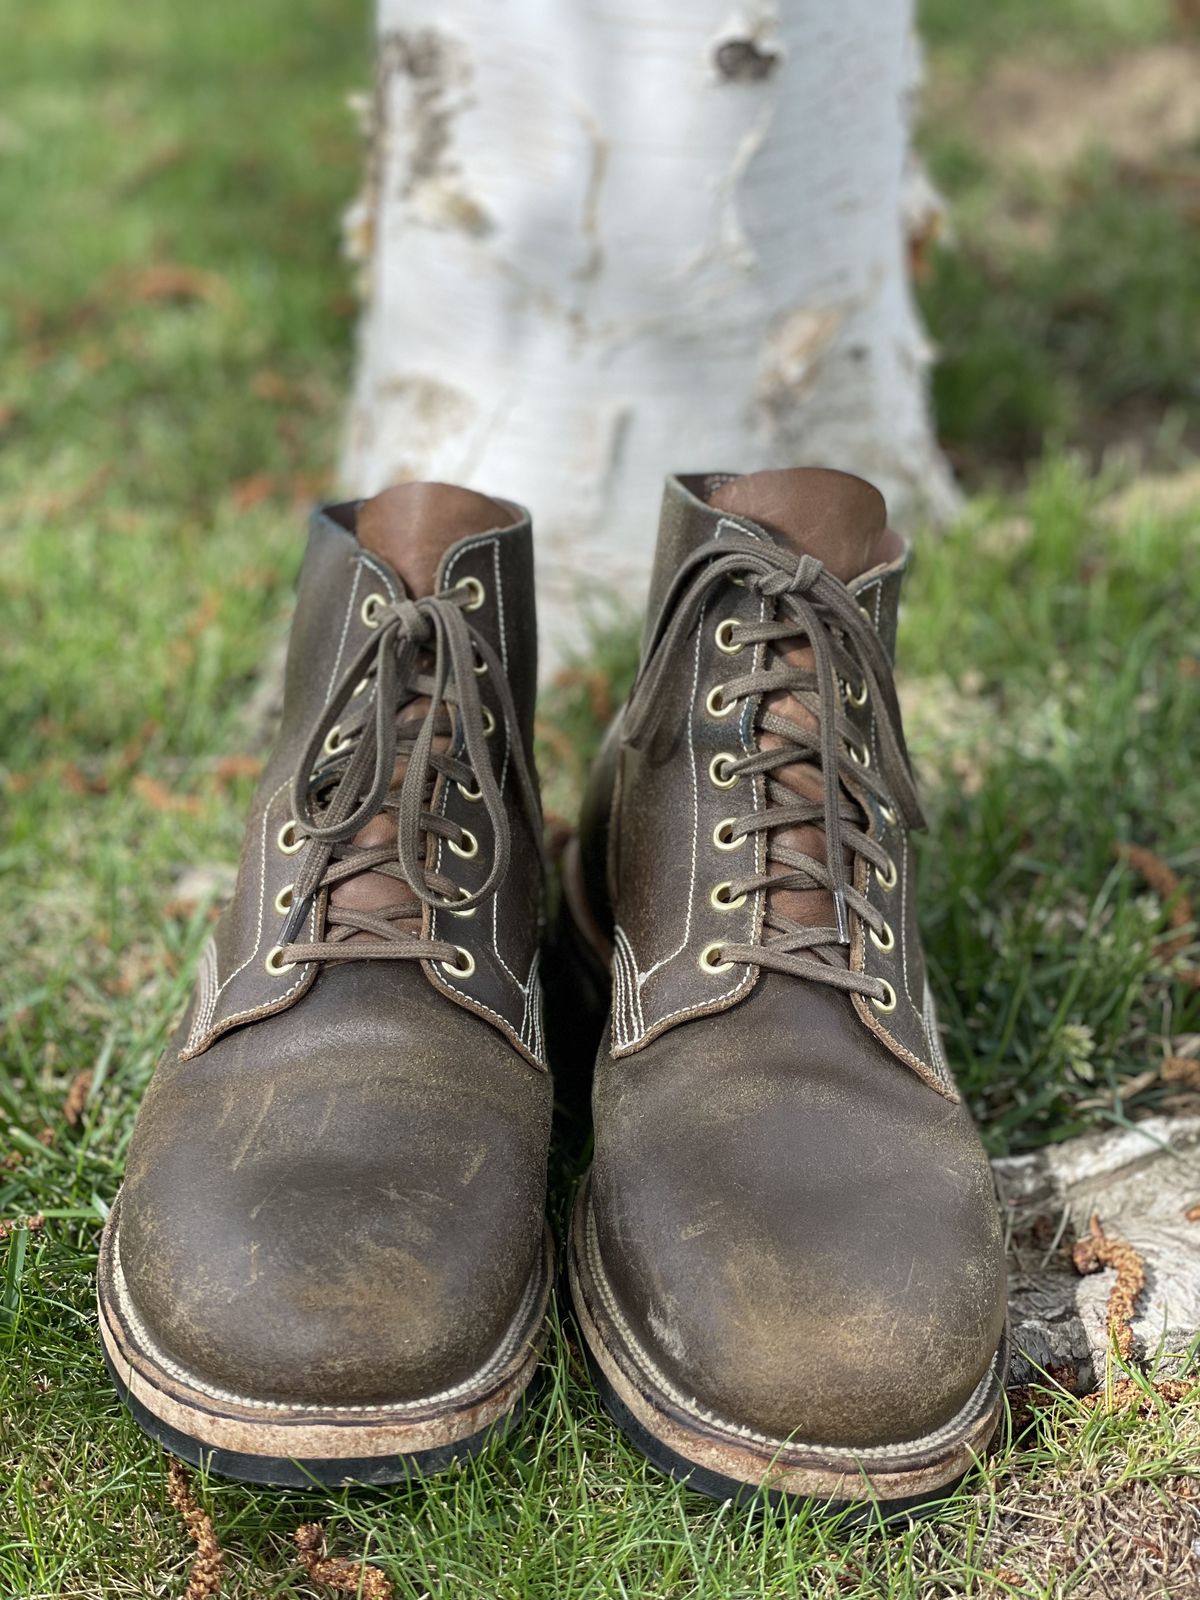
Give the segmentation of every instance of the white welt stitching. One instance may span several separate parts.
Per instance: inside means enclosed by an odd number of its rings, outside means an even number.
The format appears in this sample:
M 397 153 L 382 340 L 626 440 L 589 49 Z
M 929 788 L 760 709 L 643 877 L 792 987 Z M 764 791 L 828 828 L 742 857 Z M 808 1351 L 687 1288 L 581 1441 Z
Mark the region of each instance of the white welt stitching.
M 542 988 L 540 976 L 540 951 L 535 951 L 525 985 L 518 985 L 523 997 L 523 1014 L 520 1035 L 523 1041 L 528 1043 L 540 1062 L 544 1057 L 541 1022 Z M 526 1041 L 526 1016 L 529 1022 L 529 1039 Z

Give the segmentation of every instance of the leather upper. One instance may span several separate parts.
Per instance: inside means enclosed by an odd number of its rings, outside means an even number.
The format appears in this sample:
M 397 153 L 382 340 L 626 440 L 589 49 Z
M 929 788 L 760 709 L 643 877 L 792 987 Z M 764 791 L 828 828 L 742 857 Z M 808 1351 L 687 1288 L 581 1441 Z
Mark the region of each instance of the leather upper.
M 772 973 L 739 1006 L 674 1027 L 636 1056 L 618 1060 L 601 1047 L 593 1100 L 596 1134 L 591 1196 L 605 1270 L 632 1329 L 678 1390 L 721 1419 L 774 1438 L 866 1447 L 907 1440 L 940 1426 L 960 1409 L 987 1370 L 1005 1323 L 1003 1243 L 989 1165 L 969 1115 L 904 1069 L 874 1036 L 853 1021 L 845 996 Z
M 734 852 L 720 849 L 720 822 L 732 814 L 758 813 L 770 802 L 761 776 L 743 776 L 733 792 L 714 778 L 714 760 L 755 748 L 759 703 L 748 698 L 732 716 L 715 715 L 712 694 L 732 672 L 723 621 L 759 621 L 771 600 L 733 581 L 718 586 L 657 689 L 666 699 L 654 740 L 632 748 L 619 715 L 601 750 L 583 807 L 579 864 L 592 915 L 613 941 L 612 1013 L 596 1062 L 590 1210 L 601 1268 L 619 1308 L 623 1331 L 688 1407 L 729 1427 L 771 1439 L 867 1448 L 917 1440 L 951 1420 L 990 1371 L 1005 1322 L 1004 1248 L 988 1160 L 944 1060 L 919 941 L 911 847 L 902 822 L 872 794 L 847 784 L 895 868 L 892 882 L 858 856 L 854 885 L 895 931 L 892 947 L 868 939 L 861 915 L 851 912 L 848 967 L 894 987 L 896 1009 L 884 1014 L 864 996 L 744 961 L 707 973 L 698 958 L 709 943 L 756 947 L 763 938 L 763 890 L 731 908 L 712 903 L 713 885 L 762 871 L 763 832 L 751 833 Z M 776 540 L 773 530 L 706 503 L 715 478 L 669 481 L 653 574 L 652 614 L 691 551 L 731 536 Z M 889 653 L 894 649 L 899 591 L 907 551 L 848 581 Z M 877 755 L 877 731 L 870 703 L 843 707 L 856 736 Z M 760 851 L 759 862 L 729 870 L 737 852 Z M 872 509 L 851 479 L 847 504 Z
M 716 641 L 719 625 L 731 619 L 760 620 L 766 613 L 766 599 L 730 583 L 703 614 L 677 672 L 664 689 L 669 701 L 661 722 L 666 733 L 648 751 L 631 749 L 622 741 L 620 718 L 608 738 L 583 811 L 593 823 L 580 832 L 583 866 L 596 909 L 609 908 L 613 945 L 612 1050 L 618 1056 L 636 1051 L 674 1025 L 739 1004 L 759 982 L 759 969 L 744 963 L 721 975 L 701 971 L 698 956 L 711 942 L 754 943 L 762 936 L 762 893 L 733 910 L 713 906 L 711 889 L 743 869 L 743 854 L 762 871 L 765 835 L 747 836 L 734 850 L 724 849 L 715 834 L 729 814 L 764 810 L 767 797 L 763 777 L 742 778 L 730 789 L 715 780 L 712 767 L 725 753 L 745 753 L 754 747 L 760 700 L 747 697 L 730 717 L 713 714 L 708 697 L 734 669 Z M 897 868 L 891 887 L 859 860 L 855 885 L 904 936 L 884 952 L 855 918 L 849 966 L 890 981 L 897 995 L 896 1009 L 885 1017 L 858 995 L 853 1002 L 861 1021 L 902 1061 L 946 1097 L 958 1097 L 942 1049 L 917 931 L 913 851 L 906 832 L 860 789 L 873 834 L 884 843 Z M 701 500 L 687 480 L 669 479 L 651 589 L 651 612 L 661 603 L 676 568 L 688 550 L 734 532 L 767 542 L 773 535 L 744 518 L 722 513 Z M 860 576 L 848 586 L 890 651 L 894 650 L 899 593 L 908 550 L 896 561 Z M 845 712 L 877 755 L 873 712 L 870 703 Z
M 296 1008 L 229 1032 L 197 1060 L 167 1050 L 139 1111 L 120 1201 L 120 1259 L 135 1307 L 158 1345 L 192 1374 L 237 1397 L 285 1403 L 355 1405 L 416 1400 L 462 1382 L 485 1363 L 515 1316 L 541 1248 L 552 1081 L 520 1059 L 495 1027 L 441 997 L 412 963 L 351 962 L 323 968 Z
M 367 639 L 380 604 L 402 594 L 396 569 L 355 539 L 357 503 L 320 511 L 313 517 L 289 648 L 282 727 L 251 809 L 235 894 L 207 949 L 191 1004 L 157 1069 L 136 1121 L 118 1213 L 117 1246 L 133 1310 L 153 1344 L 196 1385 L 252 1401 L 338 1406 L 412 1402 L 452 1389 L 483 1367 L 515 1319 L 541 1260 L 546 1166 L 553 1093 L 544 1059 L 538 955 L 542 891 L 540 844 L 513 790 L 508 730 L 490 670 L 475 681 L 495 724 L 485 740 L 510 827 L 511 863 L 496 892 L 462 917 L 425 905 L 412 937 L 445 939 L 471 954 L 473 972 L 451 978 L 434 959 L 355 959 L 353 942 L 334 960 L 310 960 L 276 975 L 265 964 L 285 922 L 287 890 L 300 862 L 291 810 L 292 775 L 332 687 Z M 439 563 L 439 588 L 474 579 L 472 616 L 507 678 L 530 763 L 536 663 L 530 528 L 518 509 L 510 526 L 450 542 Z M 467 890 L 484 884 L 490 859 L 487 808 L 439 775 L 430 808 L 474 830 L 480 849 L 468 859 L 446 853 L 443 837 L 429 837 L 427 863 Z M 328 890 L 314 899 L 300 943 L 320 937 Z
M 395 599 L 402 591 L 397 574 L 380 557 L 360 547 L 353 533 L 357 504 L 328 508 L 313 516 L 289 646 L 282 727 L 251 806 L 234 897 L 218 923 L 199 970 L 192 1023 L 182 1049 L 185 1057 L 199 1056 L 228 1029 L 293 1006 L 316 978 L 317 964 L 307 962 L 274 974 L 265 965 L 286 918 L 275 901 L 297 875 L 300 853 L 289 854 L 279 841 L 292 822 L 291 783 L 306 737 L 343 665 L 369 638 L 372 596 Z M 488 1019 L 535 1065 L 545 1067 L 539 951 L 542 884 L 539 847 L 508 783 L 504 724 L 485 677 L 480 691 L 496 722 L 494 768 L 506 797 L 513 847 L 511 870 L 492 903 L 466 918 L 426 907 L 423 932 L 467 949 L 475 962 L 470 978 L 449 977 L 437 962 L 422 963 L 427 979 L 455 1002 Z M 439 572 L 439 586 L 448 589 L 471 577 L 483 585 L 484 603 L 472 618 L 505 663 L 531 761 L 532 721 L 537 678 L 531 535 L 527 517 L 512 527 L 463 539 L 446 551 Z M 481 807 L 464 798 L 458 785 L 439 782 L 432 807 L 474 831 L 481 846 L 475 859 L 453 861 L 454 877 L 468 889 L 483 883 L 492 843 Z M 431 866 L 440 870 L 451 862 L 442 839 L 430 840 Z M 324 904 L 315 899 L 305 932 L 311 940 L 318 935 Z

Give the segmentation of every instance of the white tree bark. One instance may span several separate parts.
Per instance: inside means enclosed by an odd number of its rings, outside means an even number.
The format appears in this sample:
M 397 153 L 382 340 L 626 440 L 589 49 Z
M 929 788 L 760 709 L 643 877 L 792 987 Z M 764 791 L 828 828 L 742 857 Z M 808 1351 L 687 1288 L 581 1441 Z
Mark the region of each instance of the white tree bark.
M 395 0 L 378 0 L 378 78 L 367 189 L 351 220 L 367 296 L 343 469 L 350 491 L 366 494 L 402 477 L 449 478 L 530 504 L 537 526 L 543 631 L 553 651 L 577 622 L 579 594 L 607 586 L 636 601 L 648 566 L 661 479 L 666 472 L 821 463 L 856 470 L 881 486 L 898 514 L 946 509 L 954 493 L 930 431 L 924 383 L 929 354 L 908 290 L 903 215 L 915 53 L 909 0 Z
M 1087 1234 L 1090 1216 L 1097 1215 L 1106 1234 L 1130 1242 L 1146 1264 L 1146 1286 L 1131 1323 L 1136 1359 L 1164 1372 L 1173 1372 L 1200 1332 L 1200 1222 L 1189 1220 L 1190 1209 L 1200 1202 L 1200 1116 L 1157 1117 L 1130 1127 L 1083 1136 L 1031 1155 L 997 1160 L 993 1166 L 1009 1226 L 1009 1313 L 1013 1341 L 1012 1382 L 1043 1381 L 1046 1370 L 1066 1367 L 1083 1393 L 1103 1382 L 1109 1346 L 1107 1307 L 1113 1274 L 1077 1275 L 1070 1262 L 1070 1242 Z

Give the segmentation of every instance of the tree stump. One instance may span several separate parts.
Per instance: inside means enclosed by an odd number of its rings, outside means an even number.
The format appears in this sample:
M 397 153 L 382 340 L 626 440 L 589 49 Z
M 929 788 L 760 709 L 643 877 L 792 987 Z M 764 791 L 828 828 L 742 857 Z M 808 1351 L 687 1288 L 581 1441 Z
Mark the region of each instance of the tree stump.
M 993 1164 L 1009 1232 L 1009 1301 L 1013 1348 L 1011 1382 L 1039 1381 L 1045 1371 L 1068 1369 L 1080 1393 L 1102 1382 L 1109 1344 L 1107 1309 L 1112 1273 L 1079 1276 L 1070 1258 L 1073 1242 L 1087 1233 L 1092 1215 L 1098 1216 L 1107 1236 L 1127 1240 L 1146 1261 L 1146 1285 L 1132 1322 L 1134 1358 L 1171 1373 L 1200 1329 L 1200 1220 L 1189 1221 L 1186 1214 L 1200 1203 L 1200 1116 L 1151 1118 L 1132 1127 L 1081 1137 L 1030 1155 L 999 1159 Z

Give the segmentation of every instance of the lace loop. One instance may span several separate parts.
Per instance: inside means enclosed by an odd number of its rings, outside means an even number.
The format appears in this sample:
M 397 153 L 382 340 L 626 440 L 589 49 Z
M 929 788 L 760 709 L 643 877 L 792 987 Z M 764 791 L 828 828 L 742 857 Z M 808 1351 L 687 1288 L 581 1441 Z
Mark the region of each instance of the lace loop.
M 521 805 L 540 847 L 541 811 L 507 677 L 489 641 L 463 615 L 469 592 L 458 590 L 427 597 L 394 599 L 374 612 L 372 634 L 344 669 L 310 733 L 291 785 L 295 826 L 312 841 L 295 884 L 291 908 L 279 940 L 292 960 L 324 959 L 351 933 L 369 934 L 377 943 L 355 942 L 352 956 L 444 958 L 440 942 L 417 940 L 394 926 L 398 913 L 394 907 L 370 914 L 338 907 L 340 942 L 330 945 L 291 945 L 306 920 L 313 895 L 365 871 L 382 872 L 405 883 L 420 904 L 461 913 L 488 898 L 505 878 L 511 857 L 510 822 L 493 766 L 488 730 L 495 722 L 482 704 L 480 660 L 497 695 Z M 471 893 L 424 866 L 424 837 L 432 834 L 460 844 L 463 829 L 426 808 L 438 776 L 474 789 L 491 825 L 494 852 L 485 881 Z M 396 846 L 353 849 L 336 861 L 333 857 L 385 808 L 397 810 Z M 391 800 L 397 756 L 407 756 L 397 801 Z M 429 703 L 423 713 L 402 719 L 404 708 L 422 697 Z M 335 727 L 339 735 L 332 751 L 326 746 Z M 368 700 L 363 680 L 375 690 Z
M 779 739 L 779 748 L 756 749 L 728 762 L 729 776 L 763 774 L 767 781 L 767 810 L 734 819 L 735 835 L 815 823 L 826 835 L 826 862 L 771 844 L 771 859 L 788 871 L 736 880 L 729 891 L 734 895 L 762 888 L 825 888 L 833 898 L 836 928 L 810 928 L 772 912 L 770 921 L 780 938 L 759 947 L 723 945 L 724 954 L 882 998 L 881 981 L 847 971 L 828 947 L 849 945 L 849 910 L 880 935 L 884 921 L 852 884 L 843 853 L 848 849 L 881 869 L 888 859 L 883 847 L 865 832 L 860 805 L 845 785 L 868 791 L 911 829 L 924 825 L 903 732 L 890 659 L 870 620 L 846 586 L 810 554 L 801 556 L 743 534 L 703 543 L 682 562 L 657 616 L 628 708 L 624 739 L 634 749 L 650 746 L 668 701 L 665 683 L 711 595 L 733 580 L 775 602 L 775 618 L 757 623 L 738 620 L 738 641 L 749 646 L 803 638 L 812 654 L 812 666 L 792 666 L 781 660 L 726 679 L 721 686 L 723 705 L 780 691 L 795 697 L 814 719 L 811 728 L 773 708 L 761 712 L 758 727 Z M 851 681 L 872 703 L 878 747 L 877 764 L 868 765 L 855 758 L 862 735 L 844 712 L 840 681 Z M 806 760 L 820 767 L 822 800 L 804 799 L 772 776 L 775 770 Z

